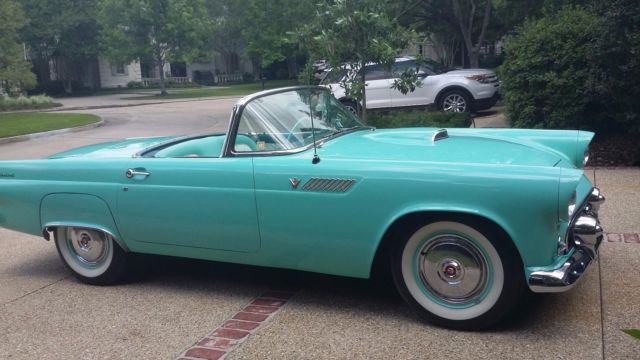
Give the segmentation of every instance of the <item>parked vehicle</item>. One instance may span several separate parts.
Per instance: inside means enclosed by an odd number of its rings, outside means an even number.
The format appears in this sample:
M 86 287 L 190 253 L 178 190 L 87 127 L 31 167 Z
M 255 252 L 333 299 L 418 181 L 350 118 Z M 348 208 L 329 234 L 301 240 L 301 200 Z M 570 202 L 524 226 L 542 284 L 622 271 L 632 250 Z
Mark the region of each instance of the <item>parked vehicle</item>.
M 441 111 L 450 112 L 472 112 L 488 109 L 495 105 L 499 97 L 499 82 L 495 73 L 485 69 L 473 69 L 453 70 L 431 60 L 423 60 L 418 67 L 414 57 L 402 57 L 397 59 L 390 70 L 379 64 L 370 64 L 364 68 L 365 73 L 367 109 L 382 109 L 404 107 L 415 107 L 434 106 Z M 329 87 L 334 95 L 338 99 L 353 113 L 358 113 L 361 103 L 347 96 L 345 90 L 340 83 L 346 76 L 358 76 L 343 69 L 335 69 L 321 81 L 321 85 Z M 393 82 L 408 68 L 415 69 L 421 84 L 412 92 L 403 95 L 399 90 L 392 89 Z
M 79 280 L 91 284 L 108 284 L 121 280 L 133 253 L 157 254 L 292 269 L 368 279 L 377 265 L 388 264 L 396 286 L 408 304 L 433 323 L 453 328 L 475 329 L 488 327 L 508 315 L 527 287 L 534 292 L 556 292 L 569 290 L 595 258 L 602 238 L 597 212 L 604 198 L 583 173 L 593 132 L 508 129 L 447 129 L 421 128 L 381 130 L 364 126 L 323 87 L 294 87 L 261 92 L 241 99 L 234 108 L 227 133 L 179 137 L 134 138 L 81 147 L 36 160 L 0 162 L 0 226 L 53 239 L 62 260 Z

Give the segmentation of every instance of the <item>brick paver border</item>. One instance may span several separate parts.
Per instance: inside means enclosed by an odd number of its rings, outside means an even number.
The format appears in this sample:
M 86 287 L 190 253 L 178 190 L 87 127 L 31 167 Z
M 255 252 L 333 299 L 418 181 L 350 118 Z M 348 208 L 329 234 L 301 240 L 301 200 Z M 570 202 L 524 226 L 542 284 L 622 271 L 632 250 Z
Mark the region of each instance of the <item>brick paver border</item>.
M 636 233 L 607 233 L 606 236 L 606 240 L 607 242 L 622 243 L 629 243 L 640 244 L 640 234 Z
M 250 337 L 250 335 L 257 331 L 280 311 L 287 302 L 293 297 L 294 293 L 289 291 L 268 291 L 254 299 L 246 305 L 230 319 L 226 320 L 223 324 L 185 350 L 176 360 L 193 360 L 197 359 L 216 360 L 222 359 Z

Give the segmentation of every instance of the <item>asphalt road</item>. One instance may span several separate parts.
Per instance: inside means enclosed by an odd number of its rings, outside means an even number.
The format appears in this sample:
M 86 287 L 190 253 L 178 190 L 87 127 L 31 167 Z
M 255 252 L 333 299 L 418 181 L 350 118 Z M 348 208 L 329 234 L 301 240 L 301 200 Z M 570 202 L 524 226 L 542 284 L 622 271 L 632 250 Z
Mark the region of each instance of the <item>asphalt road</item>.
M 158 104 L 127 107 L 118 107 L 83 110 L 73 110 L 68 112 L 92 113 L 102 117 L 105 122 L 103 126 L 89 131 L 68 133 L 26 142 L 11 143 L 0 146 L 0 159 L 27 159 L 38 158 L 74 147 L 129 137 L 157 136 L 170 135 L 183 135 L 213 132 L 225 132 L 227 128 L 231 110 L 238 98 L 224 98 L 194 101 L 177 101 Z M 86 105 L 91 102 L 90 98 L 82 99 Z M 73 99 L 73 105 L 80 105 L 78 100 Z M 109 102 L 104 105 L 108 106 L 114 102 Z
M 442 358 L 471 359 L 489 358 L 503 359 L 638 359 L 640 344 L 618 330 L 625 327 L 640 327 L 639 289 L 640 245 L 621 242 L 603 244 L 600 261 L 570 293 L 530 297 L 522 306 L 517 316 L 496 330 L 478 333 L 443 330 L 417 320 L 389 284 L 290 271 L 159 257 L 143 257 L 128 283 L 107 288 L 79 284 L 61 264 L 53 244 L 40 238 L 0 229 L 0 359 L 65 359 L 76 358 L 99 359 L 173 359 L 232 317 L 253 299 L 269 289 L 286 289 L 296 293 L 281 310 L 229 354 L 232 359 L 421 359 Z M 98 114 L 106 120 L 105 126 L 91 130 L 16 143 L 0 145 L 0 159 L 36 158 L 76 146 L 126 137 L 225 131 L 233 98 L 84 111 Z M 605 229 L 621 233 L 639 233 L 640 170 L 603 169 L 588 172 L 592 178 L 596 177 L 609 201 L 601 209 Z

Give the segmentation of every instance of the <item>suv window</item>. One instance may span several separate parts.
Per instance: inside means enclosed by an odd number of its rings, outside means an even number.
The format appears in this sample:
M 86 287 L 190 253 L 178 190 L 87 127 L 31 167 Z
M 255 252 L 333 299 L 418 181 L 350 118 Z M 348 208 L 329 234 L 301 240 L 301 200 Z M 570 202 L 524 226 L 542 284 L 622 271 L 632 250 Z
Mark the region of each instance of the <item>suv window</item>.
M 377 64 L 375 65 L 370 65 L 365 67 L 365 81 L 385 79 L 390 78 L 390 76 L 389 72 L 385 69 L 383 65 Z
M 409 60 L 405 61 L 402 61 L 394 63 L 392 67 L 392 70 L 394 77 L 397 77 L 409 68 L 411 68 L 415 70 L 416 64 L 414 60 Z

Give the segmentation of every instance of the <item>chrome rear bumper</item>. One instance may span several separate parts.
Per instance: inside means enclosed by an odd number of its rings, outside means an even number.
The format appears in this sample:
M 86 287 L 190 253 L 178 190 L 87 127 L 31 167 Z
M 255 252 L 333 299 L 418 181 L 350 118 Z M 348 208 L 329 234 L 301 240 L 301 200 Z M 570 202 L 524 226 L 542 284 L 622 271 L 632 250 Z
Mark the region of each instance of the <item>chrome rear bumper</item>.
M 559 267 L 551 270 L 532 272 L 528 281 L 531 291 L 536 292 L 562 292 L 571 289 L 581 277 L 591 263 L 597 259 L 598 250 L 603 238 L 603 230 L 598 220 L 598 211 L 600 206 L 605 200 L 598 188 L 593 188 L 591 192 L 572 220 L 569 227 L 568 232 L 569 241 L 573 240 L 573 246 L 574 250 L 571 256 Z

